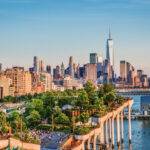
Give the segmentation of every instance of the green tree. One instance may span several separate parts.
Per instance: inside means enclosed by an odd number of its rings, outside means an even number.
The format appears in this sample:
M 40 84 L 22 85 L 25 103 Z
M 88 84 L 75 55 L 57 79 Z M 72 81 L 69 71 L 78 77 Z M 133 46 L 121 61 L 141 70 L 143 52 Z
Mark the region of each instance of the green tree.
M 89 103 L 88 97 L 87 93 L 83 90 L 81 91 L 80 91 L 76 102 L 76 106 L 80 107 L 80 109 L 86 109 L 88 107 Z
M 3 98 L 2 101 L 5 102 L 14 102 L 15 101 L 15 97 L 9 96 L 7 96 Z
M 25 116 L 26 115 L 27 116 L 33 111 L 31 110 L 35 110 L 39 112 L 39 114 L 44 116 L 45 110 L 43 106 L 44 106 L 43 103 L 44 102 L 40 99 L 32 99 L 32 101 L 27 103 L 26 108 Z
M 87 81 L 84 88 L 87 93 L 90 93 L 95 91 L 96 89 L 93 83 L 91 82 L 93 81 L 88 80 L 90 81 Z
M 112 90 L 112 92 L 110 92 L 104 96 L 104 103 L 105 105 L 109 105 L 109 106 L 115 103 L 116 97 L 116 92 L 115 94 Z
M 8 128 L 7 124 L 6 115 L 4 112 L 0 111 L 0 132 L 4 133 L 8 132 Z
M 58 124 L 62 124 L 69 125 L 70 123 L 69 117 L 65 114 L 64 113 L 60 113 L 60 115 L 59 113 L 57 117 L 55 117 L 55 123 Z
M 21 127 L 22 125 L 22 129 L 25 130 L 26 129 L 26 125 L 25 122 L 24 122 L 22 117 L 19 112 L 15 111 L 13 111 L 13 112 L 9 114 L 8 119 L 7 117 L 9 124 L 10 122 L 10 125 L 13 131 L 16 133 L 21 131 Z
M 109 93 L 110 92 L 115 92 L 114 86 L 111 84 L 104 84 L 103 86 L 103 90 L 105 94 Z
M 93 105 L 98 98 L 98 94 L 97 93 L 96 88 L 92 82 L 93 81 L 88 80 L 90 81 L 87 81 L 86 85 L 85 83 L 85 88 L 84 88 L 88 96 L 88 97 L 90 104 L 92 104 Z
M 29 127 L 36 127 L 41 121 L 41 117 L 38 111 L 34 110 L 32 110 L 29 116 L 26 117 L 27 123 Z
M 79 121 L 80 121 L 84 124 L 88 122 L 89 118 L 89 114 L 85 112 L 81 113 L 79 117 Z

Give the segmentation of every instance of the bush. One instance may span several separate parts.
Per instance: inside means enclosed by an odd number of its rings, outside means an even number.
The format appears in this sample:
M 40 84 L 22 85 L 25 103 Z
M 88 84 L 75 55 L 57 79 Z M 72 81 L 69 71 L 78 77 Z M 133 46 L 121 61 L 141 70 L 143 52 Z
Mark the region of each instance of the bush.
M 36 129 L 38 130 L 51 131 L 52 131 L 52 126 L 48 124 L 41 124 L 37 126 Z
M 69 126 L 62 126 L 58 125 L 55 127 L 55 131 L 58 131 L 67 133 L 71 133 L 71 127 Z
M 84 124 L 88 122 L 89 118 L 90 117 L 88 113 L 84 112 L 82 113 L 81 113 L 79 117 L 79 121 L 80 121 Z
M 57 124 L 61 124 L 68 125 L 70 122 L 69 118 L 66 114 L 62 113 L 60 113 L 60 115 L 59 113 L 57 117 L 55 117 L 55 123 Z
M 83 135 L 89 133 L 91 129 L 90 127 L 86 127 L 80 126 L 81 127 L 77 126 L 74 131 L 75 134 L 78 135 Z

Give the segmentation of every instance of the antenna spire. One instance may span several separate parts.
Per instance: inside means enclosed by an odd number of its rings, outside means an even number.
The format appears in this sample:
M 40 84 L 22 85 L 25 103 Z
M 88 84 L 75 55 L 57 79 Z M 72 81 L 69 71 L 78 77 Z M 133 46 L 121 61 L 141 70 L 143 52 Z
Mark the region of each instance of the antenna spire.
M 110 26 L 109 27 L 109 39 L 111 39 L 111 35 Z

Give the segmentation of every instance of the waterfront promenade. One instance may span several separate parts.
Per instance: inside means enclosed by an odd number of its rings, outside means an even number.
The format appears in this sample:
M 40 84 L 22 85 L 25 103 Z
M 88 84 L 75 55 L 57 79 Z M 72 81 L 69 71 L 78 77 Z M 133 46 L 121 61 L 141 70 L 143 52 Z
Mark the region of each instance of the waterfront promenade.
M 84 135 L 75 135 L 75 140 L 76 140 L 81 144 L 76 145 L 78 144 L 73 145 L 76 142 L 72 142 L 73 144 L 67 145 L 63 148 L 64 150 L 69 148 L 70 145 L 70 149 L 75 150 L 96 150 L 97 140 L 97 138 L 100 142 L 100 145 L 105 145 L 105 149 L 115 148 L 114 147 L 114 146 L 116 142 L 118 147 L 120 147 L 121 143 L 123 143 L 124 139 L 124 125 L 123 120 L 124 122 L 123 115 L 124 109 L 128 108 L 128 133 L 129 145 L 131 142 L 131 109 L 133 102 L 133 100 L 127 100 L 124 104 L 106 115 L 97 119 L 97 122 L 99 125 L 100 126 L 90 131 L 88 134 Z M 115 141 L 114 134 L 114 130 L 115 126 L 114 122 L 116 119 L 117 137 L 117 141 Z M 92 149 L 91 147 L 92 144 Z M 99 148 L 100 150 L 100 147 Z

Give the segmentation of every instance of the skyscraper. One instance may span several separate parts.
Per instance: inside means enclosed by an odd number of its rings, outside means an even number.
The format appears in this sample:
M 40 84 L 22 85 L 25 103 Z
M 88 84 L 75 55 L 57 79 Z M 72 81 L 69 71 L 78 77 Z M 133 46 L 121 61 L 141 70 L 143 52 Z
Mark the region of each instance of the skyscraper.
M 65 70 L 64 63 L 62 61 L 61 68 L 61 77 L 63 78 L 65 74 Z
M 0 63 L 0 73 L 2 70 L 2 63 Z
M 90 53 L 90 64 L 97 64 L 98 60 L 98 54 L 96 53 Z
M 37 56 L 34 56 L 33 61 L 33 67 L 35 72 L 38 73 L 39 71 L 39 61 Z
M 105 59 L 103 63 L 103 83 L 112 83 L 113 78 L 112 74 L 113 76 L 112 72 L 113 70 L 111 64 L 110 66 L 110 61 L 107 59 Z
M 43 60 L 40 60 L 39 63 L 39 70 L 40 72 L 44 72 L 44 64 Z
M 57 80 L 58 79 L 60 79 L 61 75 L 61 69 L 59 65 L 57 65 L 56 68 L 53 69 L 53 78 Z
M 51 67 L 52 66 L 48 65 L 46 67 L 46 72 L 50 74 L 51 74 Z
M 73 56 L 70 56 L 69 59 L 69 75 L 72 77 L 74 77 L 74 73 L 73 64 Z
M 141 80 L 141 78 L 143 74 L 143 70 L 137 70 L 137 75 Z
M 113 44 L 114 46 L 113 40 L 111 36 L 111 33 L 109 28 L 109 38 L 107 40 L 107 44 L 106 55 L 106 59 L 110 61 L 110 64 L 113 68 L 114 66 L 114 48 Z
M 126 81 L 127 79 L 127 65 L 126 61 L 122 60 L 121 62 L 120 60 L 120 76 L 122 81 Z
M 95 64 L 86 64 L 85 67 L 85 73 L 84 77 L 86 81 L 90 80 L 94 83 L 96 83 L 97 79 L 97 65 Z

